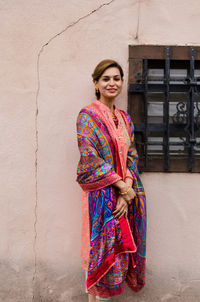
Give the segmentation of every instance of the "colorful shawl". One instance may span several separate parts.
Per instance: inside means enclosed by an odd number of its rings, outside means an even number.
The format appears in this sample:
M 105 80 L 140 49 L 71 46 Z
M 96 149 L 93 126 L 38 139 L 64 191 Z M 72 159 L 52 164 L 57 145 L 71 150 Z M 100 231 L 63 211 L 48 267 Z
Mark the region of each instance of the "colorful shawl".
M 87 288 L 90 294 L 106 297 L 117 295 L 122 293 L 126 282 L 131 289 L 136 292 L 140 290 L 145 284 L 145 262 L 146 240 L 146 203 L 144 190 L 139 175 L 137 167 L 137 154 L 134 142 L 134 127 L 129 115 L 123 111 L 117 109 L 123 120 L 130 137 L 130 145 L 127 156 L 127 168 L 131 173 L 133 180 L 133 188 L 136 192 L 136 196 L 129 208 L 128 220 L 123 215 L 122 219 L 114 218 L 112 214 L 116 206 L 117 192 L 112 184 L 119 180 L 124 178 L 120 165 L 119 154 L 119 148 L 108 121 L 103 115 L 96 101 L 95 102 L 80 111 L 77 122 L 77 133 L 79 150 L 81 155 L 77 171 L 77 180 L 83 190 L 88 192 L 90 235 L 90 247 L 88 268 Z

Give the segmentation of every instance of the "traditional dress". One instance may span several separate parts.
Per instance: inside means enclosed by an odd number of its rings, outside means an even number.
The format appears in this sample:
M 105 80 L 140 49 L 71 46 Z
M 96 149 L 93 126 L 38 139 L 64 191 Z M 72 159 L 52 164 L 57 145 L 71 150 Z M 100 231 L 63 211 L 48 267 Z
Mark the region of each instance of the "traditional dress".
M 137 167 L 137 154 L 134 142 L 134 127 L 129 115 L 116 107 L 114 107 L 114 113 L 116 120 L 113 119 L 110 109 L 98 100 L 80 111 L 77 122 L 77 130 L 78 144 L 80 152 L 80 159 L 77 171 L 77 180 L 83 190 L 82 207 L 82 267 L 88 271 L 88 275 L 86 283 L 88 292 L 94 295 L 104 297 L 111 297 L 122 293 L 126 282 L 131 289 L 136 292 L 143 288 L 145 281 L 145 262 L 146 240 L 146 203 L 144 190 L 139 175 Z M 118 191 L 112 184 L 121 179 L 123 180 L 127 177 L 133 178 L 133 188 L 137 195 L 129 207 L 128 218 L 114 218 L 112 213 L 116 208 L 116 204 L 118 195 Z

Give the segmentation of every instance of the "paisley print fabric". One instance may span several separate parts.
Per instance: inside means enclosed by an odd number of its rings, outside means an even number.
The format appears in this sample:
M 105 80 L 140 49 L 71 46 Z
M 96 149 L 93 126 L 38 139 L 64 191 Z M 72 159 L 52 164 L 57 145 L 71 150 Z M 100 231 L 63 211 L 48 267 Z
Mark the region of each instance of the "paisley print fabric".
M 134 142 L 134 127 L 129 115 L 123 111 L 119 110 L 115 107 L 115 114 L 117 117 L 125 138 L 116 139 L 116 135 L 114 127 L 116 127 L 109 118 L 109 111 L 96 101 L 80 111 L 77 121 L 77 130 L 78 144 L 80 152 L 80 159 L 77 171 L 77 180 L 84 191 L 88 192 L 88 206 L 90 238 L 90 245 L 88 259 L 88 267 L 87 288 L 90 293 L 97 296 L 106 297 L 114 296 L 122 293 L 126 282 L 133 291 L 138 291 L 145 285 L 145 262 L 146 240 L 146 203 L 144 190 L 139 175 L 137 167 L 137 162 L 138 158 Z M 124 217 L 119 219 L 114 217 L 112 213 L 116 207 L 117 192 L 112 184 L 120 179 L 124 179 L 127 176 L 133 178 L 133 187 L 136 193 L 136 196 L 129 208 L 128 220 Z M 125 154 L 125 158 L 126 172 L 123 167 L 124 163 L 123 157 L 120 156 L 121 144 L 122 139 L 127 146 L 124 150 Z

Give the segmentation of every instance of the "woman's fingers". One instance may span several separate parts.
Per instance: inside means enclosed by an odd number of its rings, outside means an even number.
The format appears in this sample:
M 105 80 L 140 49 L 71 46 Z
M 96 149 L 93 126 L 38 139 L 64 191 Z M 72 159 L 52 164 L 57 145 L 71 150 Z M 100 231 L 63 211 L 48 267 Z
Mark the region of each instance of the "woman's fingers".
M 127 217 L 128 211 L 127 207 L 125 206 L 119 213 L 118 211 L 118 215 L 114 217 L 117 218 L 118 216 L 119 220 L 122 216 L 126 215 L 124 216 Z
M 124 214 L 124 210 L 123 209 L 121 210 L 116 214 L 115 213 L 114 218 L 121 218 Z
M 119 217 L 119 219 L 126 214 L 124 213 L 123 211 Z
M 113 214 L 115 218 L 119 217 L 120 218 L 125 214 L 127 213 L 127 205 L 121 204 L 123 205 L 117 206 L 117 207 L 113 213 Z
M 127 219 L 128 215 L 128 206 L 127 203 L 124 210 L 125 214 L 124 214 Z
M 126 201 L 125 200 L 122 196 L 119 196 L 117 202 L 116 209 L 112 212 L 114 213 L 112 213 L 115 218 L 120 218 L 124 215 L 127 215 L 128 210 L 128 206 Z
M 113 210 L 113 215 L 116 217 L 118 217 L 124 210 L 124 206 L 120 207 L 118 209 L 118 206 L 115 210 L 114 212 Z
M 115 214 L 119 212 L 124 209 L 125 205 L 123 204 L 117 204 L 116 208 L 113 212 L 113 214 Z

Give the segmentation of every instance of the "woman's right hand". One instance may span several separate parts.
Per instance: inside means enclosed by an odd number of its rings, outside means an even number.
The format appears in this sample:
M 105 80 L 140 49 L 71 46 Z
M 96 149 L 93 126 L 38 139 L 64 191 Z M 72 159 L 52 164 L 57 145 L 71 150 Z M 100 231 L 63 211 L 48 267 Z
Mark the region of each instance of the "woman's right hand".
M 122 194 L 123 195 L 121 195 L 128 204 L 130 204 L 133 198 L 134 199 L 136 195 L 136 194 L 132 187 L 132 181 L 129 182 L 129 178 L 127 181 L 128 182 L 127 184 L 125 179 L 125 183 L 123 180 L 120 180 L 112 184 L 117 188 L 118 188 L 120 194 L 121 192 Z M 127 194 L 123 194 L 125 192 L 127 192 Z
M 136 194 L 132 187 L 130 188 L 129 186 L 130 189 L 129 190 L 127 189 L 128 190 L 127 194 L 122 195 L 125 200 L 129 205 L 134 198 L 135 198 Z M 125 191 L 120 191 L 120 193 L 122 193 Z

